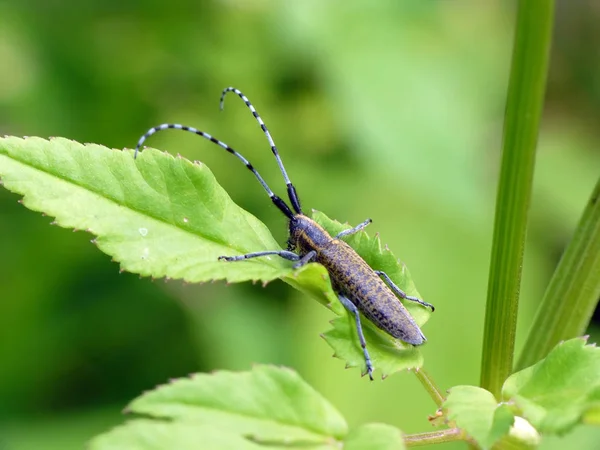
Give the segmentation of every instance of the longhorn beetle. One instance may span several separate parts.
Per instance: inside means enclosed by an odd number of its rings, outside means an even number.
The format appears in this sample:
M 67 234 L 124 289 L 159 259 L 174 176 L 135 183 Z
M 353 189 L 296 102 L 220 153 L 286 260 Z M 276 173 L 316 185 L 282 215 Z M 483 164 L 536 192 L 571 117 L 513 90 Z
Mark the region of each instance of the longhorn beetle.
M 333 288 L 342 304 L 354 316 L 357 332 L 364 356 L 367 372 L 372 381 L 374 367 L 368 352 L 361 324 L 359 311 L 379 328 L 395 338 L 416 346 L 424 343 L 426 338 L 408 311 L 397 297 L 416 302 L 434 311 L 434 306 L 415 297 L 409 296 L 396 285 L 385 272 L 372 269 L 342 238 L 359 232 L 372 223 L 370 219 L 333 237 L 315 221 L 303 214 L 296 190 L 289 178 L 274 142 L 267 128 L 256 110 L 246 96 L 240 90 L 228 86 L 223 92 L 219 103 L 222 111 L 227 92 L 233 92 L 243 100 L 259 124 L 268 141 L 287 186 L 287 192 L 293 211 L 284 200 L 274 194 L 265 181 L 248 160 L 228 145 L 208 134 L 195 128 L 177 124 L 164 124 L 151 128 L 139 139 L 135 151 L 135 158 L 147 138 L 159 131 L 170 129 L 176 129 L 190 132 L 209 140 L 226 150 L 242 161 L 258 180 L 274 204 L 289 220 L 288 250 L 268 250 L 236 256 L 220 256 L 218 260 L 237 261 L 270 255 L 276 255 L 294 262 L 292 268 L 297 269 L 310 262 L 317 262 L 323 265 L 329 273 Z

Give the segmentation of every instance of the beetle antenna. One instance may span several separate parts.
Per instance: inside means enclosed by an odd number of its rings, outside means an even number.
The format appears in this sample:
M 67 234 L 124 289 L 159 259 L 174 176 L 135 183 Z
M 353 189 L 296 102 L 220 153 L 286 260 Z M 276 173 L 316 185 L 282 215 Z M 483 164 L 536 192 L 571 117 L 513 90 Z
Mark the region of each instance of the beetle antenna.
M 294 218 L 294 214 L 287 204 L 281 198 L 274 194 L 268 185 L 248 160 L 241 154 L 225 143 L 215 138 L 209 134 L 192 127 L 185 126 L 180 124 L 161 124 L 161 125 L 151 128 L 140 138 L 136 146 L 135 151 L 134 158 L 136 158 L 139 151 L 143 144 L 149 137 L 158 132 L 168 129 L 175 129 L 190 132 L 202 137 L 216 144 L 235 156 L 244 163 L 247 168 L 253 173 L 269 196 L 271 200 L 280 211 L 290 219 Z
M 220 100 L 220 109 L 223 110 L 225 97 L 228 92 L 233 92 L 239 96 L 250 110 L 262 129 L 270 145 L 286 184 L 289 199 L 296 213 L 302 214 L 300 202 L 296 190 L 288 176 L 276 146 L 266 126 L 257 111 L 247 97 L 239 90 L 232 87 L 227 87 L 222 93 Z

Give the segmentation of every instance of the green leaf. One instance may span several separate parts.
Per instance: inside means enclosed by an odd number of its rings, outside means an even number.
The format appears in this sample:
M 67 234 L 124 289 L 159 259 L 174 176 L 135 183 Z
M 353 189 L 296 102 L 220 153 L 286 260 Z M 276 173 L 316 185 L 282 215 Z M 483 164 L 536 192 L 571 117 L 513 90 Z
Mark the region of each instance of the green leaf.
M 344 450 L 402 450 L 406 448 L 403 440 L 402 432 L 395 427 L 385 424 L 373 423 L 361 426 L 351 431 L 344 441 Z
M 514 417 L 508 406 L 503 404 L 499 405 L 493 394 L 486 390 L 475 386 L 456 386 L 451 389 L 446 401 L 444 402 L 443 407 L 447 412 L 447 418 L 453 421 L 471 437 L 483 448 L 489 448 L 496 442 L 508 433 L 510 428 L 514 421 Z
M 139 450 L 163 450 L 167 449 L 188 450 L 221 450 L 225 449 L 248 450 L 259 450 L 265 448 L 234 433 L 228 433 L 210 426 L 178 422 L 168 422 L 145 419 L 139 419 L 131 421 L 108 432 L 98 436 L 91 441 L 88 448 L 92 450 L 112 450 L 116 449 Z
M 157 418 L 206 424 L 223 430 L 227 433 L 237 433 L 257 441 L 275 444 L 304 443 L 323 444 L 333 440 L 340 440 L 348 433 L 346 422 L 336 409 L 292 370 L 270 366 L 258 365 L 250 372 L 239 373 L 220 371 L 211 375 L 198 374 L 186 379 L 179 379 L 145 394 L 134 400 L 128 407 L 129 411 Z
M 96 242 L 99 248 L 121 264 L 121 269 L 146 276 L 182 279 L 192 283 L 223 279 L 232 282 L 255 280 L 266 282 L 279 278 L 331 308 L 340 318 L 333 321 L 333 329 L 325 334 L 325 339 L 334 349 L 336 355 L 346 361 L 349 367 L 365 367 L 352 316 L 347 313 L 333 292 L 327 271 L 319 264 L 310 264 L 296 271 L 291 270 L 292 263 L 275 256 L 254 259 L 237 263 L 226 263 L 217 260 L 218 256 L 242 254 L 255 251 L 281 249 L 266 226 L 249 213 L 238 207 L 218 184 L 207 166 L 147 148 L 134 160 L 131 151 L 117 151 L 93 144 L 84 145 L 62 138 L 47 140 L 36 138 L 25 139 L 10 137 L 0 139 L 0 176 L 6 188 L 23 196 L 23 204 L 29 208 L 55 217 L 57 225 L 77 229 L 84 229 L 97 236 Z M 386 334 L 364 319 L 369 350 L 376 366 L 385 376 L 403 369 L 422 366 L 421 351 Z M 384 270 L 396 284 L 410 295 L 419 296 L 406 269 L 386 247 L 383 251 L 378 237 L 371 238 L 361 231 L 347 240 L 374 269 Z M 323 213 L 314 213 L 315 220 L 333 235 L 350 227 L 328 219 Z M 419 325 L 423 325 L 431 314 L 427 309 L 408 301 L 406 306 Z
M 585 419 L 588 413 L 592 423 L 595 412 L 600 406 L 600 349 L 592 345 L 585 345 L 586 339 L 576 338 L 557 345 L 545 359 L 532 366 L 514 374 L 507 379 L 502 390 L 503 398 L 514 402 L 521 411 L 523 416 L 541 432 L 563 434 Z
M 38 138 L 9 138 L 0 139 L 0 175 L 6 188 L 24 196 L 23 204 L 33 210 L 55 217 L 58 225 L 69 228 L 84 229 L 98 236 L 96 242 L 99 248 L 121 263 L 121 269 L 147 276 L 177 278 L 192 282 L 226 279 L 230 282 L 252 280 L 268 281 L 291 272 L 290 265 L 279 258 L 264 258 L 239 264 L 228 264 L 216 260 L 221 255 L 229 255 L 279 247 L 264 224 L 233 203 L 206 166 L 150 149 L 145 149 L 135 161 L 131 151 L 116 151 L 94 144 L 83 145 L 63 138 L 56 138 L 49 141 Z

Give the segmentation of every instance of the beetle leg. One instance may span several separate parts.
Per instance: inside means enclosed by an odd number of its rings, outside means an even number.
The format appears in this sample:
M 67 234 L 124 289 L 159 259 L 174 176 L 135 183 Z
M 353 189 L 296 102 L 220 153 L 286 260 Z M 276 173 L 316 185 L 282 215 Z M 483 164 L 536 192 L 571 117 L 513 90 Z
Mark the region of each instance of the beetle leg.
M 365 228 L 371 223 L 372 223 L 372 219 L 369 218 L 369 219 L 358 225 L 353 228 L 345 230 L 339 233 L 335 236 L 336 239 L 357 233 Z
M 337 295 L 339 299 L 346 309 L 354 315 L 356 323 L 357 333 L 359 338 L 360 344 L 362 348 L 368 374 L 370 379 L 373 380 L 372 374 L 374 369 L 370 356 L 366 347 L 366 342 L 361 325 L 359 312 L 356 306 L 347 298 L 340 294 Z
M 381 271 L 375 271 L 375 273 L 384 279 L 384 280 L 392 290 L 394 292 L 400 297 L 407 300 L 413 301 L 431 309 L 432 313 L 435 309 L 434 306 L 416 297 L 409 296 L 396 285 L 389 277 L 385 272 Z
M 317 253 L 313 250 L 312 250 L 297 261 L 292 267 L 293 269 L 297 269 L 305 265 L 313 260 Z
M 276 250 L 278 251 L 264 251 L 251 253 L 242 255 L 232 256 L 219 256 L 217 260 L 234 261 L 238 261 L 253 258 L 270 255 L 277 255 L 285 259 L 292 261 L 297 261 L 301 258 L 296 254 L 292 252 L 288 251 Z

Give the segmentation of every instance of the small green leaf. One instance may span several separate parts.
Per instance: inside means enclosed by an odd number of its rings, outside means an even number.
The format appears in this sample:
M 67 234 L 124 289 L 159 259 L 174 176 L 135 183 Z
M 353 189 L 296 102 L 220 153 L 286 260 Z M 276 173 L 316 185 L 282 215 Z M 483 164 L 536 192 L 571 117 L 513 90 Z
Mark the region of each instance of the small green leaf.
M 145 419 L 134 420 L 96 437 L 91 441 L 88 448 L 92 450 L 112 450 L 116 449 L 139 450 L 163 450 L 167 449 L 180 450 L 221 450 L 225 449 L 248 450 L 259 450 L 265 448 L 234 433 L 229 433 L 211 426 L 179 422 L 169 422 Z
M 453 421 L 471 437 L 483 448 L 489 448 L 496 442 L 508 433 L 510 428 L 514 421 L 514 417 L 507 405 L 499 404 L 492 394 L 487 390 L 473 386 L 456 386 L 451 389 L 446 401 L 444 402 L 443 407 L 447 412 L 447 418 Z
M 421 367 L 424 362 L 419 348 L 396 339 L 379 329 L 367 319 L 363 317 L 362 323 L 368 350 L 373 361 L 375 368 L 381 371 L 384 377 L 401 370 Z M 345 239 L 374 270 L 380 270 L 386 272 L 394 282 L 398 286 L 409 295 L 422 298 L 416 288 L 405 265 L 401 263 L 387 247 L 383 249 L 379 237 L 369 237 L 366 232 L 360 232 Z M 346 311 L 339 301 L 336 301 L 334 310 L 340 317 L 332 321 L 333 329 L 324 333 L 324 338 L 335 351 L 335 355 L 346 362 L 348 367 L 361 367 L 363 374 L 366 370 L 364 358 L 360 345 L 353 316 Z M 323 213 L 315 211 L 312 217 L 332 235 L 337 234 L 351 226 L 327 218 Z M 404 304 L 417 323 L 421 327 L 428 319 L 431 313 L 429 309 L 410 301 L 405 301 Z
M 131 151 L 117 151 L 93 144 L 84 145 L 63 138 L 47 139 L 0 138 L 0 176 L 6 188 L 23 196 L 23 204 L 29 208 L 55 217 L 57 225 L 77 229 L 84 229 L 97 236 L 96 242 L 99 248 L 120 263 L 123 270 L 157 278 L 164 277 L 195 282 L 222 280 L 233 282 L 256 280 L 266 282 L 279 278 L 332 309 L 339 317 L 333 321 L 333 329 L 324 335 L 337 356 L 345 360 L 349 367 L 366 367 L 353 320 L 338 300 L 332 289 L 327 270 L 318 264 L 310 264 L 296 271 L 291 270 L 292 263 L 275 256 L 234 263 L 218 262 L 218 256 L 242 254 L 262 250 L 281 249 L 264 224 L 249 213 L 238 207 L 218 184 L 208 167 L 147 148 L 134 160 Z M 419 350 L 385 334 L 364 318 L 363 323 L 368 341 L 368 346 L 376 368 L 381 370 L 384 376 L 403 369 L 422 366 L 422 357 Z M 382 250 L 379 237 L 370 238 L 364 231 L 346 239 L 374 269 L 384 270 L 396 284 L 410 295 L 419 296 L 406 269 L 387 248 Z M 333 235 L 349 227 L 327 218 L 324 214 L 316 212 L 313 218 Z M 407 308 L 421 327 L 430 315 L 429 309 L 407 301 Z
M 512 375 L 505 382 L 502 391 L 503 398 L 514 402 L 521 411 L 523 416 L 542 433 L 552 433 L 563 434 L 585 419 L 588 413 L 593 417 L 594 411 L 600 407 L 600 349 L 592 345 L 586 345 L 585 338 L 575 338 L 557 345 L 546 358 L 534 365 Z
M 344 450 L 401 450 L 405 449 L 402 432 L 393 426 L 377 423 L 371 423 L 359 427 L 351 431 L 344 441 Z
M 128 407 L 129 411 L 161 419 L 199 423 L 213 426 L 230 433 L 236 433 L 260 442 L 268 442 L 272 444 L 293 442 L 321 444 L 341 439 L 348 433 L 346 422 L 336 409 L 294 372 L 288 369 L 259 365 L 250 372 L 237 373 L 220 371 L 211 375 L 198 374 L 186 379 L 177 379 L 170 384 L 162 386 L 135 399 Z

